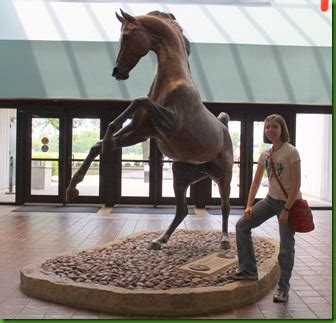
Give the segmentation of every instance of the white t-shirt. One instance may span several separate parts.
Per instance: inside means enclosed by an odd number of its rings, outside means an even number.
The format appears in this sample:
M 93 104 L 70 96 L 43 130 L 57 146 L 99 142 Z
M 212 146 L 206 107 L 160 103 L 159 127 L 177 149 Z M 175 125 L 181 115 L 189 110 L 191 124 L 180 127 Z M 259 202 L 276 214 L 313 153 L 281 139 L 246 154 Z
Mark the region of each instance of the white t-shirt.
M 287 142 L 285 142 L 278 150 L 272 153 L 272 158 L 275 168 L 278 177 L 288 195 L 289 194 L 292 186 L 290 168 L 290 164 L 296 161 L 300 161 L 299 151 L 292 145 Z M 279 200 L 286 200 L 286 196 L 285 196 L 274 175 L 269 158 L 270 154 L 269 150 L 262 152 L 259 158 L 258 163 L 264 166 L 267 172 L 269 184 L 269 190 L 268 194 L 273 198 Z M 296 199 L 301 198 L 301 192 L 299 191 Z

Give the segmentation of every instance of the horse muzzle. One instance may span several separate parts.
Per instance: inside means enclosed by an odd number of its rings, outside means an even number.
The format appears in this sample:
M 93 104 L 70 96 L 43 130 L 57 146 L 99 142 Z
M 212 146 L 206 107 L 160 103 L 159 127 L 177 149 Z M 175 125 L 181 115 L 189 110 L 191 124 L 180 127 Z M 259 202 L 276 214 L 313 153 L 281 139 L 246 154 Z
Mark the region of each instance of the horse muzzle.
M 117 66 L 113 68 L 112 76 L 114 77 L 118 80 L 125 80 L 129 78 L 129 69 L 125 67 L 123 68 L 121 68 Z

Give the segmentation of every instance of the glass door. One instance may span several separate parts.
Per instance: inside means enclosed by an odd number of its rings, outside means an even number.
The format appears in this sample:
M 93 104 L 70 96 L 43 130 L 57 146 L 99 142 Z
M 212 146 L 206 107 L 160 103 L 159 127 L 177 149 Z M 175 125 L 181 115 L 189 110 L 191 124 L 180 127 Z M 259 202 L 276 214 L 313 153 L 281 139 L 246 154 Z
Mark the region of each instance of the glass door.
M 30 135 L 26 140 L 26 147 L 30 147 L 26 155 L 27 161 L 25 164 L 28 171 L 23 173 L 25 177 L 30 180 L 25 180 L 25 195 L 24 202 L 65 203 L 65 192 L 70 179 L 82 164 L 89 152 L 91 147 L 98 142 L 101 136 L 100 125 L 101 118 L 96 115 L 92 117 L 73 112 L 69 113 L 64 113 L 60 114 L 40 113 L 28 114 L 27 122 Z M 79 192 L 79 196 L 69 203 L 98 203 L 100 192 L 100 156 L 96 156 L 82 182 L 77 185 Z
M 69 137 L 71 137 L 71 148 L 69 147 L 71 151 L 70 157 L 71 161 L 71 168 L 69 172 L 71 175 L 69 179 L 71 178 L 83 163 L 83 162 L 89 153 L 92 146 L 96 144 L 100 139 L 101 122 L 99 117 L 80 117 L 74 116 L 70 119 L 71 127 Z M 91 164 L 82 182 L 81 182 L 76 186 L 79 191 L 79 195 L 73 202 L 98 202 L 100 191 L 100 155 L 98 155 Z
M 31 129 L 31 137 L 27 139 L 30 142 L 28 155 L 29 161 L 29 167 L 25 173 L 27 189 L 26 190 L 26 202 L 61 202 L 61 195 L 60 178 L 65 176 L 62 172 L 62 167 L 63 159 L 61 158 L 62 154 L 60 147 L 61 125 L 61 118 L 58 116 L 47 115 L 49 116 L 31 115 L 29 119 L 29 126 Z

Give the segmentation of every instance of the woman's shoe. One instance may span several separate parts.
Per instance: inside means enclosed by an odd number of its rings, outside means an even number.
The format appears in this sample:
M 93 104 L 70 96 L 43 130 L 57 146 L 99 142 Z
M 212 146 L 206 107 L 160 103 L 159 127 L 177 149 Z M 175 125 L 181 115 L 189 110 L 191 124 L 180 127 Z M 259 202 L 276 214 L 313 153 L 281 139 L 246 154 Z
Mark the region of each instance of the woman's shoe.
M 285 292 L 281 290 L 277 290 L 274 296 L 273 297 L 273 302 L 285 302 L 287 301 L 289 296 L 288 292 Z
M 239 271 L 235 273 L 231 273 L 230 277 L 235 280 L 250 280 L 257 281 L 258 279 L 258 273 L 254 273 L 246 271 Z

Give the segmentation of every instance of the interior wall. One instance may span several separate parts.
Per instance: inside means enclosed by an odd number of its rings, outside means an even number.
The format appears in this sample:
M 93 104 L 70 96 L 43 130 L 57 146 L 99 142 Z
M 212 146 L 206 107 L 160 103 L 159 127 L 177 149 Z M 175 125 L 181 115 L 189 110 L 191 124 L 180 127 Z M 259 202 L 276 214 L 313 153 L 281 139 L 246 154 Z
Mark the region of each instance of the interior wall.
M 332 202 L 332 119 L 332 115 L 312 114 L 298 114 L 296 122 L 296 146 L 300 152 L 301 162 L 301 191 L 314 197 L 320 198 L 328 202 Z

